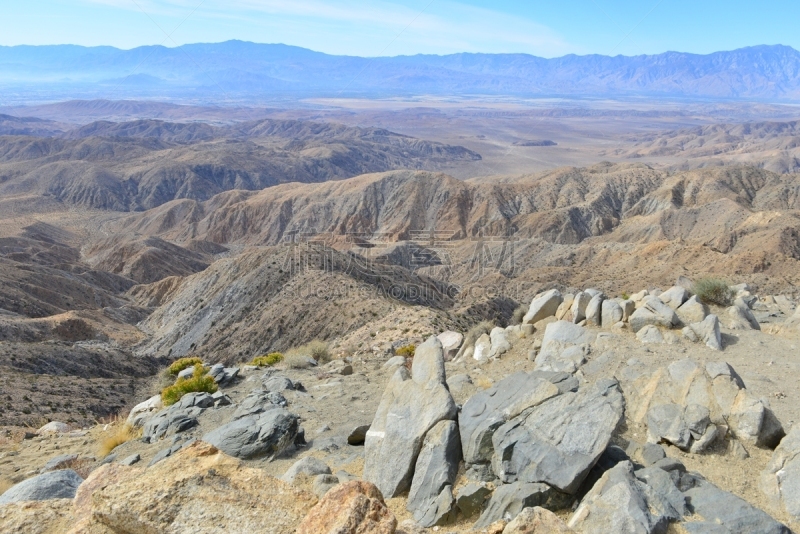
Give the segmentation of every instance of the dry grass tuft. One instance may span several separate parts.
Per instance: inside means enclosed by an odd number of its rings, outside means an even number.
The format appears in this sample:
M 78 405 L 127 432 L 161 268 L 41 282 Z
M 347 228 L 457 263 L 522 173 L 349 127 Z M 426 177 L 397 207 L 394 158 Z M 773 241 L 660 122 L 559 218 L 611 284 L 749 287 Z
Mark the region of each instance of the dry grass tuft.
M 116 447 L 133 439 L 138 439 L 142 434 L 142 428 L 136 428 L 129 423 L 120 421 L 114 424 L 100 436 L 98 452 L 100 457 L 104 457 L 111 453 Z
M 521 306 L 517 307 L 512 314 L 511 319 L 511 325 L 518 325 L 522 324 L 523 319 L 526 314 L 529 308 L 521 304 Z
M 491 388 L 494 384 L 490 378 L 485 376 L 481 376 L 474 380 L 474 384 L 479 388 L 485 390 Z
M 313 364 L 309 360 L 310 356 L 304 353 L 298 352 L 293 349 L 288 351 L 285 357 L 285 361 L 288 368 L 293 369 L 305 369 L 309 368 Z
M 199 392 L 214 393 L 218 390 L 216 383 L 212 377 L 207 374 L 208 369 L 199 364 L 195 364 L 193 376 L 187 379 L 183 378 L 179 378 L 174 385 L 164 388 L 161 394 L 164 405 L 169 406 L 179 401 L 187 393 Z
M 487 321 L 483 321 L 472 327 L 467 333 L 464 340 L 463 345 L 467 347 L 474 346 L 475 342 L 484 334 L 489 334 L 495 326 L 492 322 Z

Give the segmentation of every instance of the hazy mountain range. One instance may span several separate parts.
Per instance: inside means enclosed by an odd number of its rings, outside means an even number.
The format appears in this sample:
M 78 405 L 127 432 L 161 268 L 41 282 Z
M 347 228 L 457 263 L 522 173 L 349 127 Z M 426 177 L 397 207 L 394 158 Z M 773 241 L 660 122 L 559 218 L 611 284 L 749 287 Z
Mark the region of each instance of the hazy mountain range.
M 570 96 L 574 97 L 649 96 L 688 98 L 722 98 L 793 101 L 800 100 L 800 53 L 789 46 L 758 46 L 705 55 L 671 52 L 655 55 L 627 56 L 573 55 L 550 59 L 523 54 L 483 54 L 425 55 L 371 58 L 329 55 L 291 46 L 230 41 L 216 44 L 194 44 L 173 48 L 146 46 L 124 51 L 113 47 L 85 47 L 69 45 L 0 47 L 0 85 L 7 101 L 96 96 L 165 96 L 179 98 L 270 98 L 292 96 L 350 96 L 503 94 L 521 96 Z

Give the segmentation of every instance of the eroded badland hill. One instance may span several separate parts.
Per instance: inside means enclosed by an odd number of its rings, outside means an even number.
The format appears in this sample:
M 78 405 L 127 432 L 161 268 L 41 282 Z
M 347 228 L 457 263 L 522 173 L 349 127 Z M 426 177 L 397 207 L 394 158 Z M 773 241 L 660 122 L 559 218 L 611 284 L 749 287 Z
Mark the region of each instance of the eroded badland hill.
M 240 121 L 97 120 L 77 125 L 65 115 L 31 119 L 0 115 L 0 213 L 0 518 L 0 530 L 26 532 L 470 532 L 784 533 L 800 527 L 800 436 L 797 379 L 800 361 L 800 175 L 795 173 L 796 124 L 783 122 L 670 128 L 581 148 L 581 157 L 610 154 L 612 161 L 523 172 L 485 173 L 457 179 L 468 165 L 502 165 L 502 157 L 476 149 L 501 139 L 524 156 L 577 149 L 565 142 L 521 144 L 503 118 L 489 140 L 424 139 L 379 128 L 328 123 L 323 112 L 315 122 L 284 117 Z M 188 113 L 175 105 L 158 113 Z

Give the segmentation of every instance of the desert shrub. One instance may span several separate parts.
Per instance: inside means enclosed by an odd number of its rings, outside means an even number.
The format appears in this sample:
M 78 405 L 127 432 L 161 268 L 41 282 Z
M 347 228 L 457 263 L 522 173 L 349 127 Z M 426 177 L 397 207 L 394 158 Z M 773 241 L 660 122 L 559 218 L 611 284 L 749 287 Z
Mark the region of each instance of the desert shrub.
M 141 437 L 142 432 L 142 428 L 136 428 L 132 425 L 126 422 L 120 422 L 112 424 L 110 428 L 101 435 L 99 439 L 99 456 L 104 457 L 111 453 L 116 447 L 131 440 Z
M 513 312 L 511 318 L 511 325 L 517 325 L 522 324 L 523 319 L 528 310 L 528 308 L 524 306 L 518 306 Z
M 314 340 L 302 347 L 315 361 L 322 363 L 329 362 L 331 359 L 329 348 L 327 343 L 318 340 Z
M 288 351 L 285 357 L 285 361 L 287 366 L 291 369 L 305 369 L 309 368 L 313 364 L 309 360 L 310 356 L 306 353 L 293 349 Z
M 416 346 L 413 344 L 409 344 L 396 349 L 395 354 L 399 356 L 404 356 L 409 358 L 413 358 L 415 354 Z
M 174 404 L 180 400 L 184 394 L 195 392 L 215 393 L 218 389 L 216 383 L 212 377 L 207 374 L 208 369 L 197 363 L 194 367 L 194 372 L 192 378 L 180 378 L 171 386 L 165 387 L 161 394 L 164 405 L 167 406 Z
M 629 300 L 630 298 L 630 294 L 626 292 L 623 292 L 621 296 L 622 299 L 625 300 Z
M 488 321 L 484 321 L 470 328 L 465 337 L 463 344 L 464 347 L 474 346 L 475 342 L 484 334 L 489 334 L 495 326 L 494 324 Z
M 272 366 L 284 360 L 283 354 L 276 352 L 256 357 L 250 362 L 250 365 L 261 367 L 267 367 Z
M 202 364 L 202 360 L 197 357 L 185 357 L 187 358 L 182 358 L 174 362 L 169 366 L 168 371 L 169 375 L 177 375 L 186 368 L 194 366 L 198 364 Z
M 703 303 L 710 304 L 715 304 L 721 306 L 730 306 L 735 296 L 734 292 L 730 287 L 727 281 L 721 279 L 708 277 L 700 279 L 693 284 L 692 291 Z

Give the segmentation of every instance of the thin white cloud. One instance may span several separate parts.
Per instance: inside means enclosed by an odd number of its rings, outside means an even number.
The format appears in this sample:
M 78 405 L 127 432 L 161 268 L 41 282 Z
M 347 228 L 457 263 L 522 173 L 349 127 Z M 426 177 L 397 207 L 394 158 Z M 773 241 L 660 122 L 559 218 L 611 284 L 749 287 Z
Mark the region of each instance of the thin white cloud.
M 284 42 L 321 49 L 316 43 L 323 41 L 327 44 L 321 51 L 369 56 L 423 53 L 484 52 L 524 52 L 548 56 L 561 55 L 578 50 L 553 30 L 532 20 L 489 9 L 466 5 L 453 0 L 436 0 L 431 4 L 426 0 L 419 0 L 406 5 L 384 0 L 352 0 L 347 2 L 322 0 L 205 0 L 191 18 L 218 19 L 259 25 L 274 30 L 268 34 L 282 38 Z M 153 17 L 167 16 L 181 18 L 193 11 L 203 0 L 82 0 L 91 3 L 129 10 L 144 11 Z M 306 35 L 297 29 L 305 22 L 318 35 Z M 290 26 L 296 29 L 291 35 L 287 30 Z M 194 38 L 195 42 L 205 40 Z

